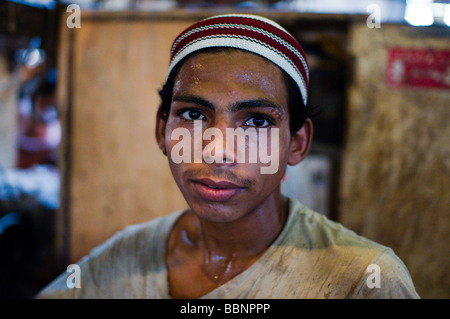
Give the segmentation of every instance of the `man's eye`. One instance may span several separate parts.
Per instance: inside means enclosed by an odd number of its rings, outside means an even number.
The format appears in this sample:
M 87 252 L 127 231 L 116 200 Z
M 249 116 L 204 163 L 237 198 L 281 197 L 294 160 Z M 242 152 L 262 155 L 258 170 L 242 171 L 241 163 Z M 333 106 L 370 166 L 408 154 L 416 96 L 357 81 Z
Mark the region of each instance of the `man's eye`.
M 261 116 L 254 116 L 244 123 L 246 124 L 246 125 L 255 127 L 262 128 L 270 126 L 273 123 L 266 118 Z
M 201 120 L 205 117 L 204 116 L 200 111 L 194 110 L 189 110 L 182 112 L 181 115 L 184 119 L 189 120 Z

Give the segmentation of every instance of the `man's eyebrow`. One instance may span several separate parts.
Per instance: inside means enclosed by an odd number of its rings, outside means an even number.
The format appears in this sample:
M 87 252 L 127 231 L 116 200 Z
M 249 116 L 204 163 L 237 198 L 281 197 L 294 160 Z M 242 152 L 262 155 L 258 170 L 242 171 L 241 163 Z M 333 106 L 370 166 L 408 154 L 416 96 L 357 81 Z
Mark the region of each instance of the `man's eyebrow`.
M 238 102 L 234 104 L 232 108 L 232 112 L 237 112 L 244 109 L 261 108 L 270 108 L 274 109 L 278 111 L 282 114 L 284 115 L 285 113 L 284 108 L 279 105 L 269 100 L 265 99 L 254 99 L 256 100 L 251 100 Z
M 244 109 L 261 108 L 271 108 L 278 111 L 283 115 L 285 115 L 284 109 L 279 105 L 269 100 L 265 99 L 250 99 L 252 100 L 241 101 L 237 102 L 232 105 L 231 112 L 237 112 Z M 215 107 L 214 104 L 198 96 L 194 95 L 176 95 L 173 97 L 173 101 L 187 102 L 198 105 L 215 111 Z
M 173 101 L 177 101 L 186 102 L 198 105 L 205 107 L 214 111 L 215 109 L 214 105 L 210 102 L 200 97 L 193 95 L 176 95 L 173 97 Z

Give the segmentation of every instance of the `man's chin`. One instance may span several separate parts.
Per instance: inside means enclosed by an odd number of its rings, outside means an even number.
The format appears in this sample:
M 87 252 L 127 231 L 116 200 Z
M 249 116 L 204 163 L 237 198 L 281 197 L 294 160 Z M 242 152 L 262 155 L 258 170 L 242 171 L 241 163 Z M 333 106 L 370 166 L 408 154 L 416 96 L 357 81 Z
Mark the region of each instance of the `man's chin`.
M 243 212 L 239 209 L 229 203 L 218 202 L 206 203 L 204 205 L 197 202 L 190 205 L 191 210 L 199 219 L 213 223 L 230 223 L 235 221 L 239 219 L 246 214 Z

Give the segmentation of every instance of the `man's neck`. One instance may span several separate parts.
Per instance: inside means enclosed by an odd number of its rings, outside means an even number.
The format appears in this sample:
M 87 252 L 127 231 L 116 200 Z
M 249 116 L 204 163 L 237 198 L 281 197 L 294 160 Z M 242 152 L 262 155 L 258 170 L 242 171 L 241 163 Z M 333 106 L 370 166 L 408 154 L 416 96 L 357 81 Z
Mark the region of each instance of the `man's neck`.
M 287 202 L 279 193 L 268 198 L 252 211 L 237 220 L 230 222 L 213 222 L 200 218 L 192 212 L 191 218 L 196 221 L 195 233 L 192 237 L 197 250 L 196 255 L 198 265 L 211 280 L 221 285 L 252 265 L 264 252 L 277 237 L 283 228 L 287 215 Z
M 208 256 L 219 256 L 226 259 L 234 257 L 241 258 L 251 258 L 263 252 L 275 239 L 281 231 L 286 220 L 287 213 L 286 200 L 279 195 L 270 197 L 252 211 L 239 219 L 232 222 L 211 222 L 207 220 L 198 218 L 199 234 L 198 243 Z
M 288 212 L 287 200 L 279 195 L 274 198 L 270 198 L 246 215 L 232 222 L 221 223 L 200 219 L 194 212 L 190 211 L 181 216 L 170 233 L 166 261 L 168 269 L 169 288 L 172 296 L 176 298 L 197 298 L 202 296 L 225 283 L 251 266 L 266 250 L 281 232 L 286 221 Z

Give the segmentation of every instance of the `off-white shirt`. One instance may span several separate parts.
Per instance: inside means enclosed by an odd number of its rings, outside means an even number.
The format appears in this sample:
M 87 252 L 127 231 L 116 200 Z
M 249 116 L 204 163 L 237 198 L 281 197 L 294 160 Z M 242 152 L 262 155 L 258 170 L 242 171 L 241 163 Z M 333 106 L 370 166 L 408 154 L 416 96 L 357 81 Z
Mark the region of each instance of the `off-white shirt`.
M 388 248 L 360 236 L 320 214 L 312 211 L 294 199 L 289 199 L 289 212 L 287 221 L 282 231 L 273 243 L 253 265 L 221 286 L 206 294 L 201 298 L 282 298 L 286 299 L 297 298 L 419 298 L 407 269 L 401 260 Z M 183 212 L 179 211 L 170 215 L 158 218 L 143 224 L 130 226 L 117 233 L 103 244 L 93 249 L 90 254 L 79 261 L 80 270 L 81 288 L 68 288 L 67 280 L 71 273 L 63 273 L 39 293 L 38 298 L 170 298 L 167 276 L 166 257 L 168 237 L 173 226 Z

